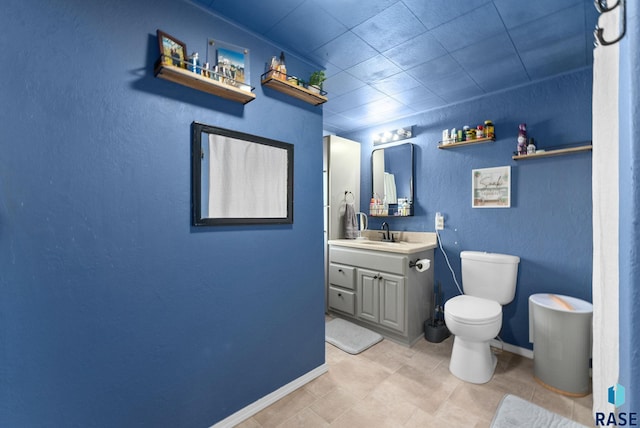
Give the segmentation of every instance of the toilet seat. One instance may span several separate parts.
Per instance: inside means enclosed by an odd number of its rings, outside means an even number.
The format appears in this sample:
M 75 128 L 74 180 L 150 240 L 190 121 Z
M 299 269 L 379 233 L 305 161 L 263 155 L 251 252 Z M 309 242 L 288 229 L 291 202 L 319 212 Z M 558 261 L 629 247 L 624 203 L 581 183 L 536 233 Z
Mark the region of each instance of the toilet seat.
M 470 325 L 483 325 L 493 323 L 501 319 L 502 315 L 502 306 L 497 302 L 490 300 L 473 296 L 461 295 L 448 300 L 445 304 L 444 312 L 453 321 L 458 323 Z

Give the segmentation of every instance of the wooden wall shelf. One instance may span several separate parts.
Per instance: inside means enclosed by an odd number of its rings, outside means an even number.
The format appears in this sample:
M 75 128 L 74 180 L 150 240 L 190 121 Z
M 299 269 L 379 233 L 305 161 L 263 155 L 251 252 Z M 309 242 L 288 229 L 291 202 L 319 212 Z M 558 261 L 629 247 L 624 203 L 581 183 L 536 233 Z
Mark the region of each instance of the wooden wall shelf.
M 279 78 L 274 77 L 275 71 L 270 71 L 261 75 L 261 85 L 268 87 L 316 106 L 329 101 L 323 93 L 316 93 L 304 87 Z
M 446 144 L 442 142 L 438 142 L 438 149 L 448 149 L 463 146 L 484 143 L 491 142 L 495 142 L 495 136 L 491 138 L 479 138 L 465 141 L 449 143 Z
M 252 88 L 248 85 L 241 84 L 246 88 L 243 89 L 232 85 L 226 84 L 214 79 L 200 75 L 186 69 L 172 65 L 164 64 L 160 61 L 155 64 L 154 72 L 155 76 L 167 80 L 204 92 L 237 102 L 245 104 L 255 99 L 256 95 L 251 92 Z
M 535 153 L 524 155 L 513 155 L 512 158 L 514 160 L 523 160 L 541 158 L 548 157 L 565 155 L 582 152 L 592 151 L 592 144 L 587 144 L 585 145 L 572 147 L 568 148 L 554 149 L 546 149 L 543 151 L 536 151 Z

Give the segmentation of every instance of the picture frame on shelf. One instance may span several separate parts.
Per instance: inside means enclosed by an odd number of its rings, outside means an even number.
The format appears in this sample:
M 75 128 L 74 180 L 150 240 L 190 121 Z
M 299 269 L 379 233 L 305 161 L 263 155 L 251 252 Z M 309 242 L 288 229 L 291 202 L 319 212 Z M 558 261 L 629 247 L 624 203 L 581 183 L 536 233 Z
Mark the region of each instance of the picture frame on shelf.
M 511 208 L 511 166 L 504 166 L 499 167 L 478 169 L 472 169 L 472 208 Z
M 207 58 L 207 62 L 212 64 L 219 78 L 223 79 L 224 83 L 236 86 L 242 89 L 251 87 L 250 82 L 250 53 L 249 49 L 213 39 L 209 39 L 208 43 Z
M 161 56 L 161 60 L 164 65 L 171 65 L 182 68 L 185 68 L 187 53 L 187 48 L 185 43 L 159 29 L 157 31 L 158 44 Z

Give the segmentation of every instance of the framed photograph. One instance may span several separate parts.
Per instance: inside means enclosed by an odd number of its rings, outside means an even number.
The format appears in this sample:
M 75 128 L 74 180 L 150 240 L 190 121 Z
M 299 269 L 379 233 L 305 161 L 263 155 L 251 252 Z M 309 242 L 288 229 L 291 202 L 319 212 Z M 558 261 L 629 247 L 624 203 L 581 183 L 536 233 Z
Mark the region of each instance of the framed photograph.
M 293 224 L 293 145 L 286 143 L 240 132 L 193 122 L 192 129 L 192 226 L 240 225 L 245 224 Z
M 173 65 L 181 68 L 185 68 L 186 64 L 185 60 L 187 56 L 187 51 L 186 44 L 164 32 L 158 29 L 157 32 L 157 36 L 162 60 L 162 64 Z
M 212 39 L 209 38 L 207 56 L 207 60 L 212 66 L 217 67 L 217 74 L 223 78 L 227 84 L 238 84 L 238 86 L 250 86 L 250 60 L 249 49 Z
M 472 170 L 472 208 L 510 208 L 511 196 L 511 166 L 497 167 Z

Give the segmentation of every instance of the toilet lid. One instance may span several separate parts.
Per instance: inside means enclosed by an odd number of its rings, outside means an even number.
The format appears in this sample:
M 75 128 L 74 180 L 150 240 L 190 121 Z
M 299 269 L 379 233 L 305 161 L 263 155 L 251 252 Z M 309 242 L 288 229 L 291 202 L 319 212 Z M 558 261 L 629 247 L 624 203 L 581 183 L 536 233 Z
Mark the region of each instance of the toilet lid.
M 502 313 L 502 306 L 497 302 L 490 300 L 473 296 L 461 295 L 448 300 L 445 304 L 445 313 L 458 322 L 469 324 L 483 324 L 491 322 L 500 317 Z

